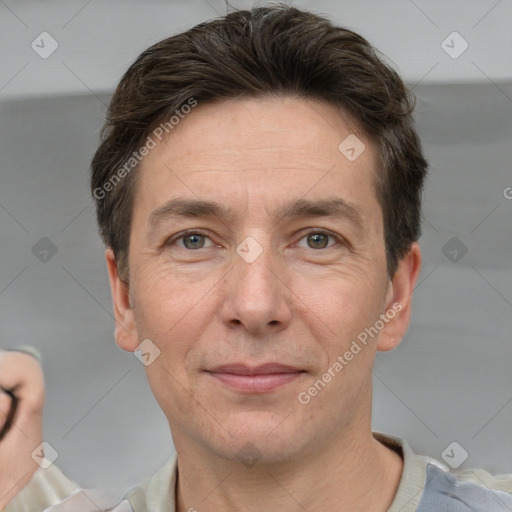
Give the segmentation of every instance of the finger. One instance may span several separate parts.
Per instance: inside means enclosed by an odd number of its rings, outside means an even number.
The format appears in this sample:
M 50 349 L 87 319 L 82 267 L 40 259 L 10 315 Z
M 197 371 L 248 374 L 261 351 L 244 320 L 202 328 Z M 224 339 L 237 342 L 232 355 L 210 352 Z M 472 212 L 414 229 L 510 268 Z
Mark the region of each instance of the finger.
M 2 352 L 0 355 L 0 388 L 12 390 L 21 403 L 25 404 L 26 408 L 31 408 L 42 409 L 44 402 L 44 378 L 40 364 L 36 359 L 30 355 L 20 352 Z
M 12 403 L 12 399 L 10 395 L 0 388 L 0 438 L 4 435 L 3 429 L 7 426 L 11 411 Z

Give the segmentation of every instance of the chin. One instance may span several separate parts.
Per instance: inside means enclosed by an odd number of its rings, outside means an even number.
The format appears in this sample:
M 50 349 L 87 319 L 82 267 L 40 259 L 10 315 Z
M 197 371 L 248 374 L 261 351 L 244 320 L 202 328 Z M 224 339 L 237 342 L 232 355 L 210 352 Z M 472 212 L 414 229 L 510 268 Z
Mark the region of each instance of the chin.
M 255 411 L 250 413 L 239 414 L 237 419 L 231 418 L 229 422 L 223 423 L 224 428 L 231 435 L 227 436 L 225 431 L 212 448 L 221 457 L 230 460 L 239 460 L 247 465 L 257 462 L 265 462 L 269 464 L 287 461 L 303 450 L 303 428 L 292 428 L 294 424 L 290 417 L 288 418 L 264 412 Z

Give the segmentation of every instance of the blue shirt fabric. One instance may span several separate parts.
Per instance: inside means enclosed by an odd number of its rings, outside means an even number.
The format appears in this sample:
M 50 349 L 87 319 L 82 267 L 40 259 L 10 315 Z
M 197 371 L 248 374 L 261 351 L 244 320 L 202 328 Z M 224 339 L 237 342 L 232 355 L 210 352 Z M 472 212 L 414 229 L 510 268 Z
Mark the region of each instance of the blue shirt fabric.
M 434 465 L 428 464 L 426 470 L 426 480 L 425 487 L 416 512 L 512 512 L 512 495 L 504 492 L 487 489 L 474 483 L 458 481 L 453 474 L 446 472 Z

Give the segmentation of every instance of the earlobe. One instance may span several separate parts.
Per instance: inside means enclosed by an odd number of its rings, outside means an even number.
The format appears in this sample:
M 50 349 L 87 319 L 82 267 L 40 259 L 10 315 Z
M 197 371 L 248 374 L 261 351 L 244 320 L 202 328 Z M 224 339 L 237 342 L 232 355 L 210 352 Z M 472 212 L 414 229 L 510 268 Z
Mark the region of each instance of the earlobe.
M 418 243 L 414 242 L 406 256 L 401 260 L 390 284 L 386 298 L 386 308 L 385 313 L 387 317 L 391 317 L 390 321 L 386 324 L 385 328 L 381 331 L 377 345 L 378 351 L 388 351 L 397 347 L 404 336 L 409 326 L 413 291 L 419 275 L 421 267 L 421 251 Z
M 110 247 L 106 249 L 105 254 L 113 302 L 114 315 L 116 324 L 115 333 L 115 339 L 118 346 L 124 350 L 132 352 L 135 351 L 138 345 L 138 336 L 135 322 L 133 309 L 130 302 L 130 286 L 120 278 L 118 267 L 113 250 Z

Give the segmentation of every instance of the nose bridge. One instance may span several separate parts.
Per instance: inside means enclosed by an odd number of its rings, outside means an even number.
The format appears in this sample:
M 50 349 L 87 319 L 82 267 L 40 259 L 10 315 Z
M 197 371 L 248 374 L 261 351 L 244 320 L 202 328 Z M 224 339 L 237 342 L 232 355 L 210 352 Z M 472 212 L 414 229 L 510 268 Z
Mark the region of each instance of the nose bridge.
M 236 250 L 235 265 L 235 274 L 233 277 L 235 281 L 235 287 L 238 294 L 247 295 L 246 299 L 254 296 L 254 301 L 264 306 L 268 302 L 275 300 L 276 287 L 274 282 L 275 276 L 275 269 L 272 273 L 272 267 L 274 259 L 271 253 L 272 250 L 269 243 L 262 240 L 262 243 L 258 242 L 253 236 L 248 236 L 239 244 Z
M 248 235 L 237 247 L 233 263 L 233 271 L 229 273 L 229 283 L 225 295 L 225 300 L 223 310 L 223 321 L 232 324 L 244 324 L 248 330 L 259 331 L 280 324 L 283 328 L 290 321 L 291 313 L 287 289 L 283 281 L 283 277 L 279 276 L 281 265 L 277 265 L 276 259 L 268 242 L 268 235 L 264 240 Z

